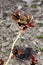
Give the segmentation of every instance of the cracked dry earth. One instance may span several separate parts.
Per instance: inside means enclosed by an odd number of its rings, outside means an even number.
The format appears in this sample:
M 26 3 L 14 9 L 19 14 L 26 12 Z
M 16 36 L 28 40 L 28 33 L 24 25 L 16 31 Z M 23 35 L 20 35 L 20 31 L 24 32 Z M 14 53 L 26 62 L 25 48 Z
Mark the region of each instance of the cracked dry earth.
M 9 56 L 11 49 L 13 41 L 15 40 L 18 34 L 19 30 L 18 25 L 17 27 L 16 23 L 14 23 L 10 16 L 10 12 L 11 14 L 13 10 L 14 11 L 18 9 L 20 9 L 21 12 L 24 12 L 25 10 L 26 13 L 31 12 L 33 14 L 35 23 L 35 27 L 33 28 L 28 28 L 25 33 L 23 33 L 19 39 L 16 44 L 17 45 L 20 47 L 26 48 L 24 47 L 29 47 L 33 48 L 33 49 L 38 51 L 38 53 L 34 52 L 36 53 L 36 57 L 39 61 L 39 64 L 36 65 L 43 65 L 43 51 L 39 51 L 38 47 L 42 47 L 43 49 L 43 38 L 42 39 L 38 39 L 36 36 L 42 35 L 43 36 L 43 0 L 35 0 L 29 3 L 28 1 L 28 3 L 24 1 L 20 0 L 0 0 L 0 58 L 1 56 L 4 60 L 6 62 Z M 11 59 L 9 63 L 9 65 L 30 65 L 30 60 L 22 62 L 20 62 L 20 61 L 15 59 Z M 3 13 L 6 12 L 7 12 L 7 18 L 6 16 L 4 20 Z

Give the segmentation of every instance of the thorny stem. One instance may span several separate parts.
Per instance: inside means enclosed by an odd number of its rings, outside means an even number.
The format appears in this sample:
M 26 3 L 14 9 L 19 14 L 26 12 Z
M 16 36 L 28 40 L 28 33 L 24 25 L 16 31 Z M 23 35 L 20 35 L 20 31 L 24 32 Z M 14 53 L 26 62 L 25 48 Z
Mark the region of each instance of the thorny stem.
M 8 65 L 9 61 L 10 61 L 13 54 L 12 55 L 12 50 L 14 47 L 14 46 L 21 35 L 22 33 L 22 31 L 19 31 L 19 33 L 16 39 L 13 43 L 11 50 L 10 55 L 6 63 L 4 64 L 7 65 Z

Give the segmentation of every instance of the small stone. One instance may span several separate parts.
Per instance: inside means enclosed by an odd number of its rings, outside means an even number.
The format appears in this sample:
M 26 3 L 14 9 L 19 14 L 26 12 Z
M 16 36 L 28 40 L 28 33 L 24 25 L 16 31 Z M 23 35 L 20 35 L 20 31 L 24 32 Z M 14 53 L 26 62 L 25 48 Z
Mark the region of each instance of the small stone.
M 17 24 L 13 23 L 12 24 L 10 27 L 11 30 L 14 31 L 18 31 L 20 29 L 15 25 Z
M 41 1 L 40 0 L 37 4 L 39 7 L 41 5 Z
M 43 27 L 40 27 L 39 30 L 39 32 L 43 33 Z
M 4 21 L 2 20 L 0 22 L 1 23 Z
M 43 45 L 43 43 L 39 43 L 42 45 Z
M 43 60 L 43 56 L 40 56 L 40 59 Z
M 43 21 L 38 21 L 40 20 L 35 19 L 35 23 L 42 23 L 43 25 Z
M 6 40 L 9 41 L 10 39 L 10 37 L 7 37 Z
M 28 47 L 28 44 L 24 43 L 26 44 L 23 46 Z
M 22 0 L 28 3 L 29 4 L 34 0 Z
M 36 45 L 36 43 L 37 42 L 33 41 L 33 44 Z
M 3 47 L 2 46 L 1 51 L 5 53 L 6 51 L 7 50 Z
M 34 17 L 37 18 L 41 18 L 41 14 L 37 13 L 39 14 L 35 14 Z
M 24 40 L 25 40 L 25 37 L 23 35 L 21 39 Z
M 19 11 L 22 7 L 20 4 L 18 7 Z
M 39 11 L 39 10 L 35 8 L 36 9 L 32 8 L 31 7 L 31 12 L 35 12 L 34 13 Z
M 3 42 L 2 45 L 4 47 L 10 44 L 8 43 L 10 42 Z
M 38 52 L 38 55 L 42 54 L 40 53 L 42 52 Z
M 8 22 L 9 20 L 10 22 L 10 18 L 9 17 L 6 18 Z

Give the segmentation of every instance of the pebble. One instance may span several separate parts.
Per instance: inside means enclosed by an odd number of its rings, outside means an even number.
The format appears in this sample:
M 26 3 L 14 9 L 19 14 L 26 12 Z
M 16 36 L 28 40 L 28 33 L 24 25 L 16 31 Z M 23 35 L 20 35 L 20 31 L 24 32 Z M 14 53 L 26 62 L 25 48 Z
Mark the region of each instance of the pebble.
M 21 39 L 25 40 L 25 37 L 23 36 L 22 35 Z
M 40 4 L 41 6 L 41 1 L 37 2 L 38 7 Z
M 10 21 L 10 17 L 5 18 L 8 20 L 6 21 Z
M 31 7 L 31 11 L 34 12 L 34 13 L 39 11 L 39 10 L 35 8 L 36 9 L 32 8 Z
M 39 32 L 43 33 L 43 27 L 40 27 L 39 30 Z
M 40 59 L 43 60 L 43 56 L 40 56 Z
M 42 20 L 40 21 L 36 19 L 35 18 L 35 23 L 42 23 L 43 25 L 43 21 Z
M 36 42 L 35 41 L 31 42 L 35 45 L 36 45 Z
M 36 44 L 39 45 L 43 45 L 43 43 L 40 41 L 39 40 L 35 39 Z
M 2 46 L 1 51 L 5 53 L 6 51 L 7 50 L 3 47 Z
M 42 54 L 40 53 L 42 52 L 38 52 L 38 55 Z
M 0 22 L 0 25 L 3 21 L 2 19 Z
M 2 45 L 4 47 L 9 45 L 9 42 L 3 42 Z
M 34 0 L 22 0 L 25 1 L 29 4 Z
M 9 41 L 10 39 L 10 37 L 7 37 L 6 40 Z
M 12 25 L 10 27 L 11 30 L 14 31 L 18 31 L 20 29 L 15 25 L 17 24 L 12 23 Z
M 28 47 L 28 44 L 25 43 L 24 47 Z
M 23 8 L 22 7 L 20 4 L 18 7 L 19 10 Z

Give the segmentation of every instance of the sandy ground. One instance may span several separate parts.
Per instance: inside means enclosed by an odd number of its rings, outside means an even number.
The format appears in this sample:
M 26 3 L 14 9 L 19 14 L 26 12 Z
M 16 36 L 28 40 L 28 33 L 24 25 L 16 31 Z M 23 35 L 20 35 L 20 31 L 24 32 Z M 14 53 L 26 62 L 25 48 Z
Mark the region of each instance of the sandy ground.
M 43 51 L 39 51 L 38 46 L 39 47 L 43 48 L 43 38 L 42 39 L 38 39 L 36 36 L 42 35 L 43 36 L 43 0 L 35 0 L 32 2 L 30 4 L 25 2 L 26 1 L 16 0 L 0 0 L 0 58 L 1 56 L 4 60 L 6 62 L 9 56 L 11 49 L 13 41 L 15 40 L 18 34 L 19 30 L 18 26 L 16 24 L 11 18 L 10 14 L 14 11 L 18 9 L 20 9 L 21 12 L 25 12 L 24 11 L 27 13 L 32 13 L 34 17 L 35 25 L 35 27 L 33 28 L 28 28 L 25 33 L 23 33 L 19 39 L 16 44 L 17 45 L 20 47 L 27 48 L 25 47 L 29 47 L 33 48 L 33 49 L 38 51 L 38 52 L 39 53 L 35 52 L 36 53 L 36 57 L 39 61 L 39 64 L 37 65 L 43 65 Z M 18 61 L 20 60 L 12 59 L 9 64 L 10 65 L 30 65 L 30 60 L 22 62 Z M 4 19 L 3 14 L 5 11 L 7 13 L 7 17 L 5 17 Z

